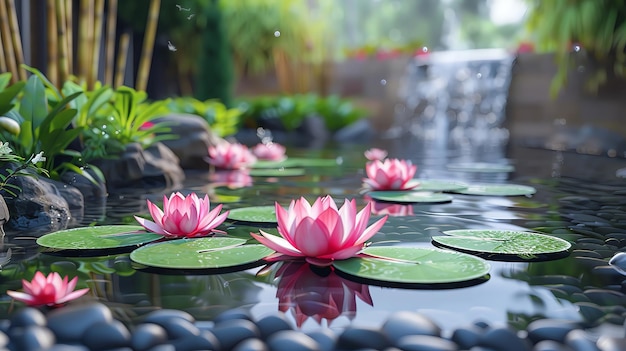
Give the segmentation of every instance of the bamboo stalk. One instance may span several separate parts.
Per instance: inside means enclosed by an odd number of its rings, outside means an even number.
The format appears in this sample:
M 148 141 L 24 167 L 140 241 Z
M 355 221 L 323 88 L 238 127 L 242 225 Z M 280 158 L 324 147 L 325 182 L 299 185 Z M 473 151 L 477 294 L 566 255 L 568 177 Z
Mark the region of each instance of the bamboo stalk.
M 73 37 L 73 1 L 71 0 L 65 0 L 65 8 L 66 22 L 65 21 L 66 42 L 65 43 L 67 47 L 66 52 L 68 53 L 67 58 L 67 62 L 69 75 L 75 72 L 74 62 Z
M 142 53 L 139 66 L 136 84 L 135 88 L 139 91 L 145 91 L 149 76 L 154 44 L 155 39 L 160 7 L 160 0 L 152 0 L 150 6 L 143 43 Z
M 57 19 L 55 11 L 55 0 L 46 0 L 47 28 L 47 45 L 48 51 L 46 76 L 54 86 L 58 86 L 58 60 L 57 62 L 58 54 Z
M 10 25 L 12 29 L 13 46 L 15 50 L 16 67 L 20 67 L 24 62 L 24 57 L 21 40 L 20 31 L 18 24 L 16 11 L 15 4 L 15 0 L 9 0 L 7 6 L 8 13 Z M 18 72 L 20 80 L 26 80 L 27 78 L 26 71 L 24 70 L 18 69 Z
M 114 88 L 124 85 L 124 79 L 126 67 L 127 59 L 129 48 L 129 43 L 130 35 L 127 33 L 123 33 L 120 37 L 118 49 L 118 54 L 116 66 L 117 70 L 115 75 L 114 84 Z
M 63 1 L 55 1 L 56 7 L 57 30 L 59 43 L 58 48 L 58 60 L 59 84 L 63 84 L 68 78 L 69 73 L 68 52 L 67 40 L 65 2 Z
M 117 13 L 117 0 L 109 0 L 108 6 L 108 10 L 106 26 L 107 29 L 106 40 L 105 56 L 104 79 L 105 84 L 110 85 L 113 83 L 114 65 L 115 48 Z
M 2 36 L 0 32 L 0 72 L 5 72 L 7 71 L 7 67 L 5 57 L 4 47 L 2 44 Z
M 0 1 L 0 31 L 3 38 L 3 46 L 5 55 L 5 59 L 8 71 L 12 73 L 12 82 L 16 82 L 18 78 L 17 66 L 15 60 L 15 56 L 12 42 L 11 37 L 11 32 L 9 24 L 7 9 L 5 5 L 8 4 L 4 1 Z
M 93 42 L 93 0 L 81 0 L 79 11 L 80 14 L 79 19 L 78 53 L 78 75 L 81 81 L 85 81 L 88 80 L 90 69 L 89 67 L 92 62 L 91 56 L 93 52 L 91 46 Z M 88 85 L 88 89 L 92 87 Z
M 90 73 L 88 77 L 88 86 L 92 88 L 94 84 L 98 79 L 100 52 L 102 33 L 102 26 L 104 10 L 104 0 L 95 0 L 95 14 L 93 34 L 92 50 L 92 60 L 90 68 Z

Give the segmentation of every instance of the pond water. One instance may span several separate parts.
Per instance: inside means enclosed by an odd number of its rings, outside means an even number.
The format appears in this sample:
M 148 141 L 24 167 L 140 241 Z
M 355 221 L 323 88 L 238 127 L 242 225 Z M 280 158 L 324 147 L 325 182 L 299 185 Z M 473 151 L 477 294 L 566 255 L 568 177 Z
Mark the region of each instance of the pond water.
M 493 325 L 506 324 L 523 330 L 530 321 L 540 318 L 556 318 L 578 321 L 589 327 L 600 326 L 622 328 L 626 313 L 623 278 L 607 265 L 609 258 L 626 245 L 626 181 L 615 176 L 616 170 L 625 166 L 624 159 L 494 145 L 460 149 L 408 137 L 377 141 L 372 145 L 340 145 L 314 150 L 288 149 L 288 156 L 337 159 L 335 167 L 307 167 L 305 175 L 289 177 L 253 177 L 253 186 L 237 189 L 213 188 L 208 181 L 209 175 L 203 172 L 192 172 L 183 192 L 210 193 L 212 204 L 223 203 L 225 209 L 280 203 L 285 205 L 303 195 L 309 199 L 328 194 L 338 201 L 354 197 L 361 208 L 367 201 L 359 191 L 364 177 L 364 150 L 374 145 L 389 150 L 390 157 L 410 159 L 418 166 L 418 177 L 426 179 L 453 179 L 468 182 L 507 182 L 534 186 L 538 192 L 531 197 L 517 197 L 454 195 L 452 203 L 396 205 L 377 203 L 376 213 L 391 213 L 387 223 L 372 240 L 377 244 L 432 247 L 431 238 L 446 230 L 467 228 L 536 230 L 568 240 L 573 246 L 568 257 L 544 262 L 514 262 L 492 261 L 489 278 L 472 284 L 425 289 L 364 284 L 333 273 L 320 275 L 305 267 L 289 267 L 278 278 L 276 269 L 260 274 L 262 266 L 223 274 L 148 270 L 133 264 L 126 253 L 93 257 L 66 257 L 40 251 L 29 233 L 8 233 L 4 248 L 12 247 L 13 257 L 0 274 L 2 290 L 19 290 L 21 277 L 31 277 L 36 270 L 55 270 L 67 275 L 80 277 L 80 285 L 88 285 L 92 290 L 85 300 L 97 300 L 109 306 L 118 319 L 132 324 L 146 313 L 163 307 L 186 310 L 198 319 L 208 321 L 225 310 L 242 307 L 258 318 L 282 310 L 305 331 L 325 326 L 340 329 L 350 326 L 380 326 L 393 311 L 408 310 L 423 313 L 447 331 L 482 319 Z M 111 193 L 104 208 L 95 202 L 89 203 L 83 224 L 135 224 L 132 214 L 147 215 L 146 198 L 158 203 L 173 189 L 125 189 L 123 193 Z M 484 172 L 450 169 L 450 163 L 484 162 L 513 166 L 514 172 L 493 170 Z M 244 236 L 251 231 L 258 231 L 259 226 L 229 223 L 220 227 L 233 235 Z M 0 319 L 10 314 L 16 306 L 7 295 L 0 297 Z

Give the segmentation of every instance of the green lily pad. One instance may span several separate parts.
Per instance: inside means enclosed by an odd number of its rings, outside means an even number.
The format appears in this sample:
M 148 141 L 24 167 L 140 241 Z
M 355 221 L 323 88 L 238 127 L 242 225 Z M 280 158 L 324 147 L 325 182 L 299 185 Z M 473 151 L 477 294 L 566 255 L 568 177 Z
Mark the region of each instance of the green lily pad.
M 207 237 L 205 238 L 181 239 L 147 245 L 131 252 L 130 257 L 134 262 L 147 266 L 170 269 L 214 269 L 234 267 L 256 262 L 275 252 L 261 244 L 245 245 L 246 239 L 219 237 Z
M 369 247 L 363 250 L 364 254 L 374 256 L 354 258 L 333 262 L 334 267 L 342 272 L 359 277 L 372 280 L 408 284 L 441 284 L 462 282 L 480 278 L 489 273 L 490 266 L 486 261 L 474 256 L 458 252 L 433 248 L 409 247 L 384 247 Z
M 228 219 L 236 221 L 252 222 L 265 223 L 276 223 L 277 221 L 276 215 L 275 206 L 255 206 L 251 207 L 247 207 L 234 209 L 229 210 Z
M 253 168 L 278 168 L 285 167 L 283 168 L 302 167 L 333 167 L 338 165 L 337 159 L 310 158 L 287 157 L 289 158 L 281 161 L 277 161 L 259 160 L 253 165 Z
M 448 170 L 454 171 L 471 172 L 494 173 L 507 173 L 512 172 L 515 170 L 514 166 L 507 164 L 502 164 L 479 162 L 461 162 L 457 163 L 452 163 L 447 165 Z
M 421 191 L 444 192 L 449 192 L 458 190 L 462 190 L 468 188 L 468 184 L 459 181 L 449 180 L 425 179 L 418 179 L 419 183 L 420 183 L 418 187 L 413 190 L 417 191 Z
M 459 194 L 474 195 L 497 196 L 523 196 L 535 194 L 536 190 L 534 187 L 522 185 L 512 184 L 473 184 L 465 189 L 456 190 L 452 191 Z
M 528 257 L 535 255 L 560 253 L 568 250 L 572 246 L 569 242 L 556 237 L 536 233 L 520 231 L 498 230 L 452 230 L 443 232 L 447 236 L 436 236 L 432 237 L 433 241 L 449 248 L 470 252 L 521 256 Z
M 454 199 L 451 195 L 446 194 L 422 191 L 373 191 L 368 193 L 369 196 L 376 200 L 398 203 L 443 203 L 450 202 Z
M 250 170 L 250 176 L 265 177 L 271 177 L 292 176 L 300 176 L 305 174 L 305 169 L 299 168 L 279 168 L 277 169 L 254 169 Z
M 47 234 L 37 239 L 37 244 L 44 247 L 63 250 L 96 250 L 137 246 L 163 238 L 163 236 L 146 231 L 142 226 L 134 225 L 109 225 L 101 226 L 85 227 L 63 230 Z

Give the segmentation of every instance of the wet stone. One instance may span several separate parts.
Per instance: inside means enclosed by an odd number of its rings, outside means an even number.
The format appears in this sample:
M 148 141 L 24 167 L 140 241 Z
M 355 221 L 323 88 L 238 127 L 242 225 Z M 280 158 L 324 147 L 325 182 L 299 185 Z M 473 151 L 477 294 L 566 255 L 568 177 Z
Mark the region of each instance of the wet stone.
M 67 341 L 72 342 L 80 341 L 84 333 L 93 325 L 100 322 L 110 323 L 113 319 L 111 311 L 105 305 L 98 303 L 78 305 L 71 305 L 58 309 L 54 310 L 48 314 L 48 320 L 47 325 L 54 333 L 59 341 L 63 342 Z
M 577 249 L 593 251 L 602 250 L 606 250 L 607 248 L 604 242 L 604 240 L 603 240 L 599 243 L 581 243 L 579 240 L 576 244 Z
M 213 320 L 216 325 L 224 321 L 237 320 L 241 320 L 246 319 L 244 320 L 252 321 L 253 319 L 249 311 L 241 309 L 234 309 L 228 310 L 223 312 L 216 316 Z
M 240 343 L 236 345 L 233 351 L 268 351 L 270 350 L 266 344 L 260 339 L 256 338 L 252 338 L 245 340 Z
M 337 347 L 342 349 L 353 350 L 361 348 L 366 348 L 383 349 L 387 347 L 392 346 L 389 340 L 397 340 L 392 337 L 388 338 L 388 334 L 385 334 L 386 330 L 380 330 L 372 328 L 360 327 L 351 327 L 344 330 L 339 336 L 337 340 Z
M 326 329 L 321 329 L 307 333 L 308 337 L 309 336 L 317 342 L 319 347 L 319 351 L 331 351 L 335 349 L 335 345 L 337 338 L 336 333 L 329 329 L 325 328 Z
M 496 350 L 519 351 L 530 351 L 531 347 L 527 341 L 520 338 L 513 330 L 507 328 L 499 327 L 490 330 L 483 334 L 479 343 L 480 346 L 488 347 Z
M 570 296 L 571 303 L 572 302 L 590 302 L 590 299 L 585 295 L 581 293 L 575 293 Z
M 10 328 L 32 326 L 45 326 L 47 322 L 44 314 L 39 310 L 35 308 L 30 307 L 26 307 L 21 309 L 11 316 L 10 321 Z
M 591 250 L 581 249 L 575 249 L 577 250 L 572 250 L 571 255 L 575 257 L 588 257 L 593 258 L 602 259 L 602 255 L 596 252 Z
M 592 269 L 591 275 L 597 278 L 601 278 L 607 282 L 621 283 L 625 277 L 620 273 L 613 267 L 608 265 L 602 266 L 597 266 Z
M 563 342 L 568 333 L 580 327 L 578 323 L 566 320 L 546 319 L 540 319 L 542 320 L 537 320 L 530 323 L 527 328 L 528 338 L 534 343 L 544 340 L 550 340 L 559 342 Z
M 597 305 L 592 303 L 582 302 L 576 302 L 575 305 L 579 307 L 579 312 L 584 319 L 588 322 L 592 323 L 598 320 L 603 317 L 604 313 L 602 309 Z
M 468 328 L 457 328 L 451 335 L 450 339 L 458 345 L 462 349 L 469 349 L 474 346 L 478 345 L 483 330 L 476 327 L 470 327 Z
M 584 294 L 589 297 L 592 302 L 602 306 L 622 305 L 626 303 L 626 299 L 625 295 L 619 292 L 611 290 L 603 289 L 589 289 L 584 291 Z
M 562 284 L 576 286 L 580 286 L 581 282 L 579 278 L 574 277 L 565 275 L 547 275 L 543 276 L 537 276 L 531 277 L 530 282 L 532 284 L 548 285 L 555 284 Z
M 566 337 L 564 344 L 569 347 L 574 351 L 599 351 L 598 347 L 597 347 L 595 342 L 582 330 L 578 329 L 579 330 L 574 330 L 569 333 Z
M 402 337 L 408 335 L 424 335 L 441 336 L 441 328 L 428 318 L 418 313 L 407 311 L 400 311 L 390 315 L 382 326 L 382 332 L 391 340 L 397 340 Z
M 275 314 L 267 316 L 260 319 L 256 322 L 258 328 L 262 339 L 267 339 L 271 335 L 276 332 L 286 330 L 293 330 L 292 326 L 286 318 L 284 314 L 280 313 Z
M 15 350 L 44 350 L 49 348 L 55 344 L 55 337 L 51 330 L 43 326 L 31 325 L 31 326 L 11 328 L 11 332 L 9 335 Z
M 153 347 L 167 342 L 167 333 L 164 328 L 156 324 L 152 323 L 142 323 L 136 327 L 132 334 L 131 341 L 131 346 L 134 350 L 139 351 L 144 351 L 153 348 Z
M 614 238 L 609 238 L 605 240 L 605 244 L 610 245 L 615 247 L 620 248 L 624 246 L 624 241 L 619 240 Z
M 216 337 L 212 333 L 208 332 L 204 332 L 199 335 L 195 335 L 187 336 L 177 340 L 170 341 L 177 351 L 186 350 L 220 350 L 220 344 Z
M 187 320 L 179 318 L 171 318 L 169 319 L 165 319 L 155 324 L 162 326 L 166 331 L 169 339 L 176 339 L 197 336 L 200 334 L 200 330 L 191 322 Z
M 266 342 L 270 350 L 281 351 L 315 351 L 319 350 L 319 346 L 315 340 L 307 335 L 297 331 L 289 330 L 283 330 L 275 333 L 268 338 Z
M 100 322 L 93 324 L 91 328 L 84 333 L 82 342 L 92 350 L 105 350 L 122 347 L 129 346 L 131 335 L 125 325 L 117 320 L 114 320 L 110 322 Z
M 605 266 L 608 264 L 605 260 L 601 259 L 586 257 L 575 257 L 575 259 L 577 263 L 590 268 Z
M 145 323 L 151 323 L 160 324 L 165 321 L 168 321 L 174 318 L 178 318 L 192 323 L 195 322 L 195 318 L 190 314 L 184 311 L 171 309 L 163 309 L 161 310 L 153 311 L 145 316 L 142 320 Z
M 568 295 L 570 295 L 576 293 L 580 293 L 584 291 L 580 288 L 581 287 L 571 285 L 563 284 L 555 284 L 557 285 L 552 285 L 548 287 L 552 289 L 557 289 L 564 292 Z
M 606 336 L 602 336 L 598 339 L 597 344 L 598 348 L 602 351 L 621 351 L 626 350 L 626 338 L 619 338 Z
M 249 338 L 260 338 L 260 333 L 256 325 L 248 319 L 232 319 L 222 321 L 215 326 L 211 331 L 219 341 L 222 349 L 229 350 L 239 343 Z
M 401 338 L 395 342 L 395 346 L 404 351 L 454 351 L 458 350 L 457 344 L 452 341 L 435 336 L 427 335 L 409 335 Z
M 91 351 L 86 346 L 80 345 L 58 344 L 56 344 L 51 347 L 45 350 L 48 351 Z M 129 348 L 127 349 L 121 349 L 124 351 L 131 351 L 133 350 Z M 111 350 L 114 351 L 118 351 L 116 350 Z
M 570 350 L 560 343 L 552 340 L 544 340 L 539 342 L 533 347 L 532 351 L 570 351 Z

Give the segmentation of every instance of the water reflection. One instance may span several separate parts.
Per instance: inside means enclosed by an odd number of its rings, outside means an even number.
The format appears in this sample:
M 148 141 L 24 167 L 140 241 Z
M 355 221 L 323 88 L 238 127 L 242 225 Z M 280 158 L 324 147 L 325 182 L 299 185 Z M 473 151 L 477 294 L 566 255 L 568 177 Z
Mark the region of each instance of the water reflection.
M 212 188 L 219 187 L 226 187 L 230 189 L 237 189 L 245 187 L 249 187 L 253 185 L 253 180 L 249 173 L 249 170 L 245 169 L 240 169 L 238 170 L 217 170 L 210 173 L 209 178 L 210 182 L 212 183 L 208 185 Z
M 337 275 L 331 267 L 322 272 L 313 271 L 314 268 L 307 263 L 299 262 L 282 262 L 276 271 L 275 275 L 278 280 L 276 296 L 279 300 L 279 310 L 286 313 L 291 313 L 294 317 L 298 327 L 302 327 L 307 320 L 311 319 L 320 325 L 325 319 L 328 326 L 336 319 L 343 316 L 352 321 L 357 315 L 357 299 L 373 307 L 373 302 L 370 294 L 368 285 L 347 280 Z

